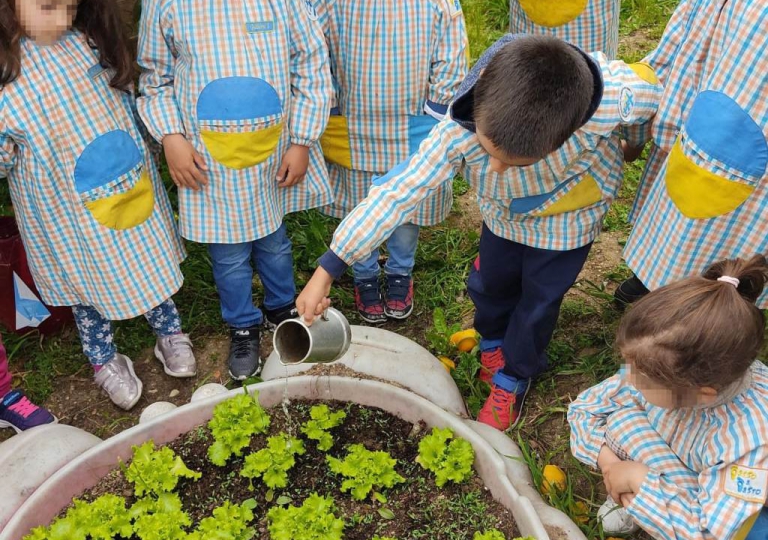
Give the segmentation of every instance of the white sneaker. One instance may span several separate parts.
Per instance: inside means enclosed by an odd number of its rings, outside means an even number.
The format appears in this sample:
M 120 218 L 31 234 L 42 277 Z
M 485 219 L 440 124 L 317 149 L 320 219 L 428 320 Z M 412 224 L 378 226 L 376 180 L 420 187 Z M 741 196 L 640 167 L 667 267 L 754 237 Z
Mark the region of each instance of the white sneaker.
M 132 362 L 129 358 L 117 352 L 114 358 L 100 368 L 94 377 L 96 384 L 106 392 L 115 405 L 125 410 L 130 410 L 141 398 L 143 385 L 140 379 L 136 376 Z
M 187 334 L 178 334 L 168 336 L 158 337 L 154 352 L 157 359 L 162 363 L 165 373 L 173 377 L 182 378 L 192 377 L 196 375 L 196 361 L 192 349 L 192 342 Z
M 613 535 L 625 535 L 637 532 L 641 529 L 635 522 L 627 510 L 617 503 L 609 496 L 606 501 L 599 509 L 597 513 L 598 521 L 602 521 L 603 530 L 606 534 Z

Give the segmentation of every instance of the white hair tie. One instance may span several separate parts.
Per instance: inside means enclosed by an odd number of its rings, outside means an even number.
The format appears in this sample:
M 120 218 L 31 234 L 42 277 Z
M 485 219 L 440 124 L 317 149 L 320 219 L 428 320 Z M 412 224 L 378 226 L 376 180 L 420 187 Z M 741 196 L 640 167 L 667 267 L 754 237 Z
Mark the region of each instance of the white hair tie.
M 739 279 L 731 276 L 730 276 L 725 275 L 718 278 L 717 281 L 725 282 L 730 284 L 737 288 L 739 287 L 740 281 Z

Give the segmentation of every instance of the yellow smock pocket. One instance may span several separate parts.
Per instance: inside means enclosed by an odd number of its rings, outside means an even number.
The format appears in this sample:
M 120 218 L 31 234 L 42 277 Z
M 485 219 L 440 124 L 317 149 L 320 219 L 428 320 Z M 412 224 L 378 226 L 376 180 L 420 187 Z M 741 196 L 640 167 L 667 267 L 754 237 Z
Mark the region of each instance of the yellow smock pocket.
M 567 181 L 551 192 L 533 196 L 514 199 L 510 205 L 510 211 L 514 214 L 528 214 L 541 217 L 551 216 L 571 212 L 597 204 L 603 199 L 602 192 L 598 184 L 591 175 L 585 174 L 574 185 L 573 181 Z M 560 195 L 565 190 L 564 194 Z
M 81 154 L 76 163 L 74 176 L 76 188 L 83 204 L 97 222 L 113 230 L 126 230 L 144 223 L 151 215 L 154 209 L 154 194 L 152 180 L 144 169 L 142 152 L 128 132 L 120 130 L 115 130 L 102 135 L 89 144 Z
M 346 117 L 338 115 L 330 115 L 327 127 L 320 140 L 322 151 L 327 162 L 341 166 L 348 169 L 352 169 L 351 147 L 350 143 L 348 122 Z
M 519 4 L 530 20 L 536 24 L 547 27 L 558 27 L 566 24 L 576 19 L 585 11 L 589 0 L 519 0 Z
M 202 141 L 212 158 L 224 166 L 232 169 L 241 170 L 255 166 L 269 159 L 275 152 L 280 142 L 283 130 L 283 114 L 281 101 L 275 89 L 264 80 L 253 77 L 229 77 L 211 81 L 203 90 L 198 98 L 197 113 Z
M 705 91 L 698 95 L 683 129 L 683 134 L 674 145 L 668 157 L 665 182 L 668 195 L 680 212 L 689 219 L 711 219 L 734 211 L 749 198 L 768 167 L 768 143 L 760 128 L 736 102 L 724 94 L 712 91 Z M 698 156 L 703 160 L 698 163 L 690 156 Z

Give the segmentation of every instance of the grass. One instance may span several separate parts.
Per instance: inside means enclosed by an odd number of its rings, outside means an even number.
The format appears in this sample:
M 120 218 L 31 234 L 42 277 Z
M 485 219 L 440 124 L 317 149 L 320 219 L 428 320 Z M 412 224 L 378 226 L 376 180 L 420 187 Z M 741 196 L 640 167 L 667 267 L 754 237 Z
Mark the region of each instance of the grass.
M 629 273 L 622 263 L 587 282 L 580 282 L 564 303 L 561 318 L 549 351 L 552 369 L 537 382 L 524 422 L 513 436 L 519 443 L 538 486 L 544 464 L 555 462 L 567 471 L 569 479 L 567 490 L 552 497 L 550 503 L 573 516 L 576 501 L 587 503 L 591 517 L 581 526 L 589 538 L 602 538 L 593 515 L 602 501 L 600 478 L 575 461 L 568 450 L 568 431 L 564 416 L 567 405 L 579 390 L 599 381 L 616 370 L 616 360 L 612 351 L 612 337 L 619 315 L 609 302 L 605 283 L 622 281 Z M 464 290 L 469 267 L 477 252 L 479 231 L 463 226 L 461 217 L 423 232 L 417 254 L 416 280 L 416 314 L 398 330 L 427 346 L 426 332 L 438 310 L 450 325 L 468 326 L 473 308 Z M 42 339 L 35 333 L 23 336 L 4 333 L 15 384 L 24 387 L 32 399 L 43 402 L 55 389 L 58 378 L 75 374 L 90 376 L 75 330 L 70 329 L 58 335 Z M 199 346 L 227 332 L 220 316 L 211 270 L 211 262 L 203 245 L 188 244 L 189 256 L 183 266 L 186 281 L 176 298 L 187 330 Z M 653 47 L 677 1 L 673 0 L 623 0 L 621 16 L 621 56 L 630 62 L 640 59 Z M 291 216 L 287 220 L 294 247 L 297 285 L 302 286 L 311 274 L 316 259 L 327 247 L 337 222 L 315 211 Z M 473 61 L 507 29 L 508 0 L 463 0 Z M 626 167 L 626 183 L 606 219 L 606 230 L 624 239 L 629 231 L 627 219 L 644 161 Z M 121 351 L 132 357 L 138 355 L 152 345 L 154 339 L 146 322 L 140 319 L 116 323 L 116 341 Z M 474 412 L 481 406 L 489 389 L 473 377 L 479 365 L 474 354 L 463 354 L 453 375 Z M 348 314 L 354 312 L 349 278 L 333 290 L 334 304 Z M 7 182 L 0 180 L 0 214 L 11 214 Z M 468 185 L 458 178 L 454 190 L 456 198 L 466 193 Z M 255 281 L 255 298 L 261 299 L 260 285 Z M 120 418 L 119 428 L 128 425 Z M 458 502 L 471 506 L 472 500 Z M 170 191 L 175 205 L 175 193 Z

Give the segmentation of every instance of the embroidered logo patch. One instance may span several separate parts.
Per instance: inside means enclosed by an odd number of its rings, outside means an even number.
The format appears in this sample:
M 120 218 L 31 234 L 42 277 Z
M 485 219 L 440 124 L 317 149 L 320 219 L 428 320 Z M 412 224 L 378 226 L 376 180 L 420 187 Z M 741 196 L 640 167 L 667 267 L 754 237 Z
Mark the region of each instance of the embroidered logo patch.
M 318 20 L 318 13 L 316 9 L 312 0 L 303 0 L 304 7 L 307 14 L 310 19 L 314 21 Z
M 449 5 L 449 12 L 451 16 L 455 18 L 462 13 L 462 8 L 460 0 L 447 0 Z
M 766 488 L 768 488 L 768 470 L 752 468 L 736 465 L 732 465 L 728 467 L 724 485 L 724 491 L 729 495 L 747 501 L 762 504 L 766 502 Z
M 265 33 L 274 31 L 274 21 L 261 21 L 259 22 L 250 22 L 246 23 L 246 28 L 247 32 L 251 34 L 258 33 Z
M 622 120 L 629 121 L 631 118 L 635 103 L 634 93 L 629 87 L 623 87 L 621 90 L 619 100 L 619 113 Z

